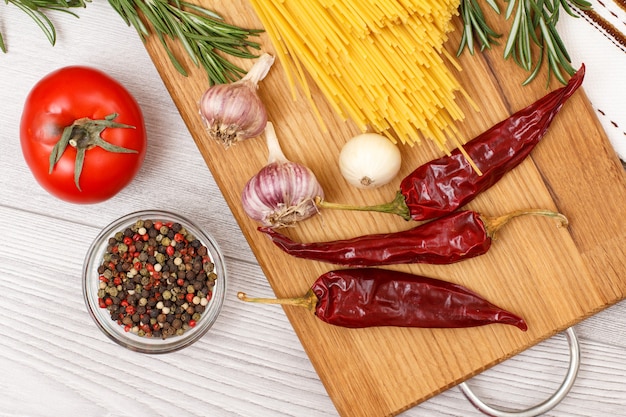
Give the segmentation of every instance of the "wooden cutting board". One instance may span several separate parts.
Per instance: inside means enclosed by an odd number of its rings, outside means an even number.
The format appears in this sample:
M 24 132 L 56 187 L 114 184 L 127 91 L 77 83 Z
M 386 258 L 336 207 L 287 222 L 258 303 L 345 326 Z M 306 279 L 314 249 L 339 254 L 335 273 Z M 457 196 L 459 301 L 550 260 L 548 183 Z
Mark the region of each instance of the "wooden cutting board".
M 511 326 L 496 325 L 460 330 L 383 328 L 351 330 L 326 325 L 305 310 L 293 307 L 284 309 L 341 417 L 395 415 L 534 345 L 626 297 L 626 180 L 623 170 L 582 89 L 568 101 L 531 157 L 469 206 L 490 216 L 526 207 L 557 209 L 568 216 L 571 225 L 561 229 L 550 219 L 532 217 L 518 218 L 502 230 L 488 255 L 449 266 L 416 265 L 388 267 L 452 281 L 467 286 L 493 302 L 524 317 L 530 326 L 525 333 Z M 204 73 L 190 64 L 176 43 L 173 48 L 192 71 L 187 79 L 177 73 L 154 36 L 145 45 L 232 211 L 277 296 L 295 296 L 304 294 L 314 280 L 334 266 L 290 257 L 274 247 L 242 210 L 239 196 L 247 180 L 267 163 L 267 151 L 263 137 L 243 142 L 227 150 L 208 139 L 198 113 L 197 102 L 209 84 Z M 305 99 L 292 100 L 281 64 L 277 62 L 259 88 L 287 157 L 311 167 L 325 188 L 327 201 L 361 204 L 383 203 L 392 199 L 402 178 L 417 166 L 441 154 L 431 142 L 413 147 L 402 146 L 403 166 L 397 180 L 380 189 L 365 191 L 352 188 L 340 176 L 337 160 L 341 146 L 357 131 L 351 123 L 338 120 L 320 96 L 317 101 L 329 130 L 323 130 Z M 524 88 L 520 84 L 526 75 L 511 62 L 501 60 L 501 48 L 487 53 L 459 58 L 463 71 L 457 76 L 481 109 L 477 113 L 463 100 L 459 100 L 468 118 L 457 126 L 466 141 L 547 93 L 543 78 Z M 326 211 L 286 232 L 295 239 L 306 241 L 327 240 L 408 228 L 414 225 L 390 214 Z M 194 1 L 220 13 L 229 21 L 242 27 L 262 27 L 247 1 Z M 453 54 L 458 44 L 458 30 L 447 47 Z M 272 44 L 262 35 L 263 50 L 272 53 Z M 235 290 L 247 291 L 232 277 L 231 284 Z M 248 69 L 253 62 L 237 62 Z M 280 307 L 258 305 L 259 309 Z

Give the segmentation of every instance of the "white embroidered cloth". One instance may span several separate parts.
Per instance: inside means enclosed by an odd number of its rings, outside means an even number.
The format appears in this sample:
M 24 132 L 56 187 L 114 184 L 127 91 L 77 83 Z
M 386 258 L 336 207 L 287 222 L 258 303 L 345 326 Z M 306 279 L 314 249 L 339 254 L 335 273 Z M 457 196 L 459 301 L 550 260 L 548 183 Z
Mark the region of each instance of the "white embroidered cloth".
M 584 89 L 608 137 L 622 161 L 626 161 L 626 0 L 590 0 L 593 8 L 589 11 L 574 10 L 580 17 L 574 18 L 562 12 L 558 25 L 558 30 L 571 57 L 573 66 L 577 68 L 583 62 L 586 67 Z

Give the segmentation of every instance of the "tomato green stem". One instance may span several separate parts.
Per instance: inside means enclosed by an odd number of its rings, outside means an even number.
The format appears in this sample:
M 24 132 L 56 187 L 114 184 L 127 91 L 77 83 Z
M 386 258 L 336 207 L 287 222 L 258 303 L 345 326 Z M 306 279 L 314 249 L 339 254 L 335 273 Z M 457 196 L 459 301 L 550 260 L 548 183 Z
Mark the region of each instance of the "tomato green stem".
M 135 128 L 134 126 L 115 122 L 114 119 L 119 115 L 114 113 L 107 116 L 103 119 L 94 120 L 86 117 L 76 120 L 64 129 L 60 139 L 53 148 L 49 160 L 49 173 L 51 173 L 69 145 L 76 149 L 74 176 L 74 181 L 77 188 L 82 192 L 79 182 L 84 162 L 86 151 L 97 146 L 109 152 L 122 153 L 137 153 L 137 150 L 129 149 L 112 144 L 106 141 L 101 137 L 101 133 L 107 128 Z

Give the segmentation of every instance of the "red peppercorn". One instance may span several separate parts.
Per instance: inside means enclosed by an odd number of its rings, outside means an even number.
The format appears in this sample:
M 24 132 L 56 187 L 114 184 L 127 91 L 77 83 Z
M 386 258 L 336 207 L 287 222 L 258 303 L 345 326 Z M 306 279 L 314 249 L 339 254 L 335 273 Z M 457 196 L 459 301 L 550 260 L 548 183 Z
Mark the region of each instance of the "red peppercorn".
M 189 326 L 191 327 L 195 327 L 196 323 L 197 322 L 193 319 L 190 319 L 188 323 Z
M 113 300 L 110 298 L 106 298 L 104 301 L 106 306 L 109 306 L 113 304 Z
M 193 301 L 194 295 L 193 293 L 187 293 L 185 297 L 186 301 L 190 303 Z
M 174 236 L 174 240 L 177 242 L 183 242 L 185 240 L 184 236 L 180 233 L 176 233 Z
M 166 251 L 167 255 L 172 256 L 173 256 L 175 252 L 175 248 L 172 246 L 168 246 L 166 249 Z
M 132 244 L 133 242 L 131 237 L 127 236 L 125 238 L 124 236 L 123 243 L 126 244 L 128 246 Z
M 105 302 L 102 298 L 98 298 L 98 303 L 100 308 L 106 308 L 106 306 Z
M 182 278 L 178 278 L 176 282 L 178 286 L 182 287 L 184 284 L 184 279 Z
M 154 229 L 158 230 L 156 231 L 160 230 L 163 225 L 164 224 L 160 221 L 155 221 L 153 225 Z
M 113 281 L 116 286 L 119 285 L 121 285 L 122 281 L 122 279 L 118 276 L 116 276 Z

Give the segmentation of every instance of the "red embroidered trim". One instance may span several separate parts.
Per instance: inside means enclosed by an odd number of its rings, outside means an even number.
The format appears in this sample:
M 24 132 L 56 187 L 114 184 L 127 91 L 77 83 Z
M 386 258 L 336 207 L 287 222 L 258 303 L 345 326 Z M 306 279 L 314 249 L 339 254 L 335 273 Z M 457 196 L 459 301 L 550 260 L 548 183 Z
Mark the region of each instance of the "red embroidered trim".
M 614 43 L 619 48 L 626 53 L 626 35 L 592 9 L 589 10 L 577 10 L 584 15 L 583 16 Z M 626 11 L 626 0 L 612 0 L 615 4 Z M 604 2 L 598 1 L 599 5 L 606 9 L 608 13 L 609 13 L 617 18 L 619 17 L 616 13 L 611 11 Z M 626 29 L 626 22 L 622 21 L 622 22 Z

